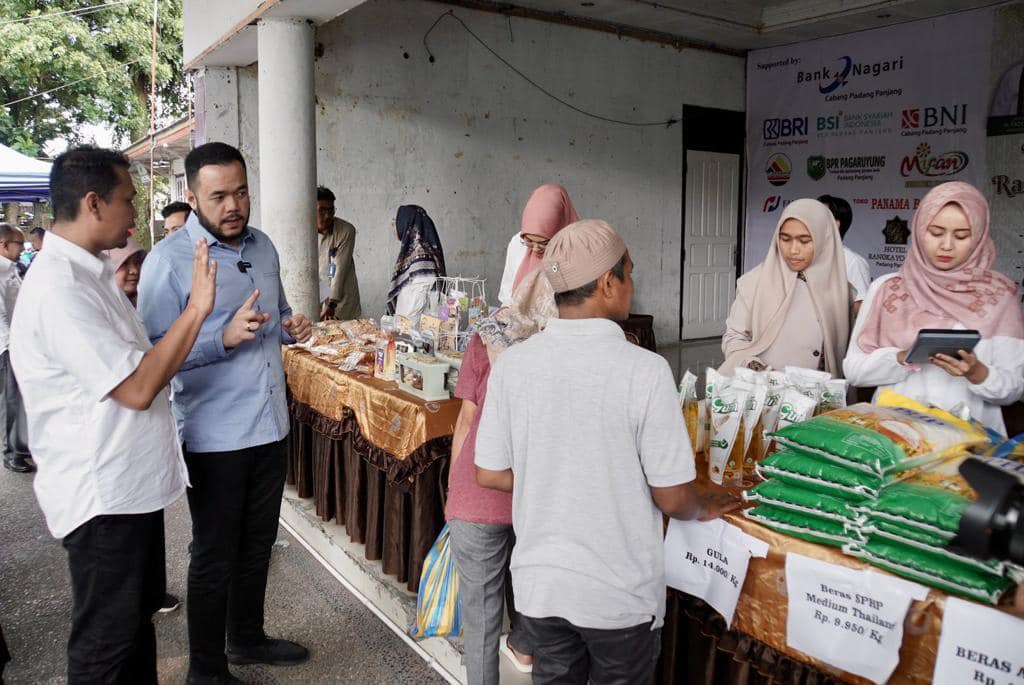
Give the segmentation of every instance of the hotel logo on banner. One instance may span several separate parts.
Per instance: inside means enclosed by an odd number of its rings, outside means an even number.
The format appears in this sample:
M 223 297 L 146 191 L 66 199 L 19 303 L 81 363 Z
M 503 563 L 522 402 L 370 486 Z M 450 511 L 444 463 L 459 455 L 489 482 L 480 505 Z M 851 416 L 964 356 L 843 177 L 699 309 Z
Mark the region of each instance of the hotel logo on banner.
M 776 153 L 769 158 L 765 169 L 768 182 L 775 186 L 783 186 L 791 179 L 792 167 L 789 157 L 782 153 Z
M 933 155 L 930 146 L 926 143 L 922 143 L 917 146 L 913 155 L 903 157 L 900 167 L 900 175 L 906 178 L 912 175 L 937 178 L 956 175 L 962 171 L 968 166 L 969 160 L 968 155 L 961 151 L 950 151 Z M 936 185 L 942 181 L 907 181 L 905 185 L 909 187 L 924 187 Z
M 825 101 L 841 101 L 882 98 L 902 95 L 902 88 L 878 88 L 858 91 L 850 90 L 838 93 L 853 80 L 858 84 L 869 84 L 871 80 L 890 73 L 904 70 L 904 59 L 902 55 L 893 59 L 870 62 L 858 62 L 848 55 L 838 57 L 835 63 L 823 65 L 817 69 L 809 70 L 797 69 L 796 80 L 797 85 L 812 84 L 816 86 L 819 93 L 826 96 Z
M 905 109 L 901 113 L 901 136 L 955 135 L 967 133 L 967 103 L 955 105 Z

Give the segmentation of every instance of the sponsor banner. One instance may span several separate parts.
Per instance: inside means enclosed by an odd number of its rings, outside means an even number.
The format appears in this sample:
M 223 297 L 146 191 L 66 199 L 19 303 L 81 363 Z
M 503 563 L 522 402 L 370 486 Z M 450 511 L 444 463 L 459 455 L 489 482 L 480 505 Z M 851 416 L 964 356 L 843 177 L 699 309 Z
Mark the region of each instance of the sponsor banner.
M 868 259 L 874 278 L 899 268 L 905 255 L 913 211 L 930 188 L 948 180 L 965 180 L 981 188 L 994 183 L 986 171 L 986 133 L 988 109 L 992 11 L 985 9 L 749 53 L 747 83 L 748 207 L 743 269 L 748 270 L 762 261 L 783 208 L 792 200 L 829 194 L 847 199 L 855 216 L 845 244 Z M 1014 184 L 1010 177 L 1003 187 L 1012 192 Z

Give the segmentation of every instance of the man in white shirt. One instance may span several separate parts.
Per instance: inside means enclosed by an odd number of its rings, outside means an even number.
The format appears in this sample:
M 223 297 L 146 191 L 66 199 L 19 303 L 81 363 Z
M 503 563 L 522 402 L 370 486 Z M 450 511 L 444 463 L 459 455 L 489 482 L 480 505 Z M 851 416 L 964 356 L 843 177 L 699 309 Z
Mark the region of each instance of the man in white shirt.
M 853 299 L 853 316 L 857 316 L 871 283 L 870 268 L 867 259 L 843 245 L 847 279 L 854 292 Z M 845 199 L 825 194 L 816 199 L 829 208 L 836 222 L 842 241 L 849 230 L 852 223 L 852 208 Z
M 556 294 L 559 317 L 549 321 L 544 331 L 500 354 L 491 372 L 476 443 L 477 481 L 483 486 L 513 493 L 513 522 L 517 540 L 510 560 L 515 599 L 534 650 L 533 683 L 644 684 L 650 682 L 657 659 L 665 607 L 662 513 L 681 518 L 718 516 L 721 506 L 706 507 L 690 484 L 695 476 L 695 464 L 670 369 L 664 358 L 629 343 L 616 322 L 628 316 L 633 292 L 632 263 L 622 239 L 604 221 L 584 220 L 565 227 L 548 244 L 542 264 Z
M 21 279 L 17 266 L 19 257 L 24 248 L 24 235 L 10 224 L 2 223 L 0 227 L 0 410 L 4 411 L 3 435 L 4 439 L 3 461 L 5 468 L 15 472 L 26 473 L 35 471 L 35 467 L 28 461 L 29 453 L 26 438 L 25 417 L 18 385 L 10 363 L 9 348 L 11 319 L 21 284 Z
M 151 347 L 142 321 L 115 282 L 110 260 L 100 255 L 103 250 L 124 246 L 135 222 L 134 191 L 127 158 L 115 151 L 86 147 L 69 150 L 54 161 L 50 177 L 51 202 L 57 220 L 22 287 L 11 328 L 11 357 L 22 391 L 28 422 L 30 446 L 39 471 L 33 485 L 49 528 L 67 549 L 72 593 L 72 624 L 68 647 L 68 683 L 157 683 L 156 646 L 151 616 L 159 607 L 165 592 L 164 508 L 183 494 L 187 479 L 167 390 L 168 382 L 184 361 L 214 303 L 217 264 L 209 262 L 205 241 L 195 247 L 190 304 L 159 343 Z

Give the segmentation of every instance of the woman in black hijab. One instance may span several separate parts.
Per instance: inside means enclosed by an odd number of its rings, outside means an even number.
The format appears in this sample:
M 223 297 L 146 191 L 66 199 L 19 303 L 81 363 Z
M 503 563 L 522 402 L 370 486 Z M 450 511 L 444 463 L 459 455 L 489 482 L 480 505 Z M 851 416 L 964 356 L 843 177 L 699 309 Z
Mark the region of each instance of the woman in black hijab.
M 427 307 L 429 293 L 433 288 L 436 278 L 447 276 L 443 251 L 437 231 L 432 220 L 423 208 L 415 205 L 404 205 L 398 208 L 395 224 L 401 247 L 394 269 L 388 294 L 386 310 L 387 314 L 404 316 L 415 322 Z

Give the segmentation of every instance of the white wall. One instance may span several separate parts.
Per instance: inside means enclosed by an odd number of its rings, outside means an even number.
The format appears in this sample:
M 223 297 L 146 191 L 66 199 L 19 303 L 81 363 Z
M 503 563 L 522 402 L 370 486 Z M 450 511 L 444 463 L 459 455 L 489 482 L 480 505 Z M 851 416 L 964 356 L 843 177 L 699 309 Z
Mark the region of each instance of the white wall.
M 535 186 L 550 181 L 566 185 L 581 216 L 607 219 L 622 232 L 636 263 L 636 301 L 632 311 L 655 314 L 659 341 L 677 339 L 679 306 L 682 174 L 681 126 L 635 127 L 605 123 L 577 114 L 548 98 L 498 62 L 450 19 L 443 20 L 429 40 L 437 62 L 429 63 L 422 45 L 423 34 L 449 6 L 398 0 L 378 0 L 359 7 L 318 29 L 317 40 L 325 48 L 316 70 L 318 160 L 319 180 L 337 193 L 339 214 L 357 226 L 356 263 L 366 315 L 381 314 L 398 245 L 390 225 L 399 204 L 422 204 L 438 225 L 450 274 L 486 276 L 490 301 L 495 301 L 508 238 L 518 231 L 522 206 Z M 609 117 L 635 121 L 658 121 L 679 117 L 684 103 L 742 111 L 744 100 L 744 61 L 738 58 L 618 38 L 608 34 L 460 9 L 455 11 L 486 42 L 533 79 L 580 108 Z M 239 78 L 240 99 L 246 84 Z

